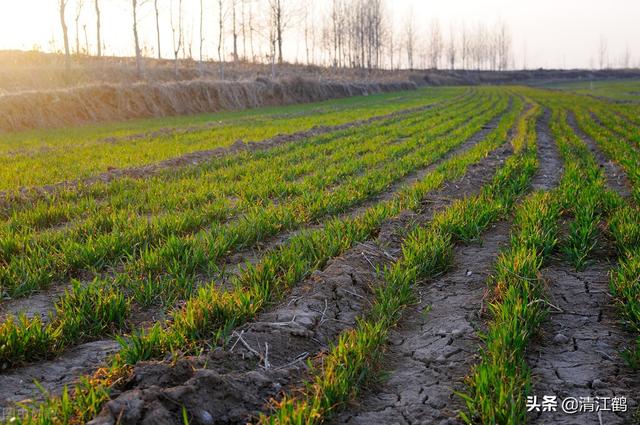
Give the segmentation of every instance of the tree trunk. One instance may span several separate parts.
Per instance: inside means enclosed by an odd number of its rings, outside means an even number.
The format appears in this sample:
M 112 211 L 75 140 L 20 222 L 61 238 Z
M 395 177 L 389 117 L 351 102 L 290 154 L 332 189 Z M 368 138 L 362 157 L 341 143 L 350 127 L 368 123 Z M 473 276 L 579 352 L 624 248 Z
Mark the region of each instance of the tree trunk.
M 238 58 L 238 51 L 237 40 L 238 36 L 236 22 L 236 1 L 232 0 L 232 22 L 233 28 L 232 26 L 233 34 L 233 58 L 234 62 L 237 62 Z
M 277 33 L 278 55 L 278 63 L 281 64 L 283 63 L 283 55 L 282 51 L 283 37 L 282 8 L 281 4 L 281 0 L 276 0 L 277 7 L 276 14 L 276 27 Z
M 89 52 L 89 45 L 87 33 L 87 26 L 88 25 L 84 24 L 83 27 L 85 46 L 85 52 L 88 56 Z
M 97 42 L 97 57 L 101 57 L 102 53 L 101 29 L 101 28 L 99 0 L 95 0 L 94 5 L 95 5 L 96 17 Z
M 68 30 L 65 19 L 65 11 L 67 3 L 67 0 L 59 0 L 59 12 L 63 35 L 65 54 L 65 67 L 68 71 L 70 68 L 70 53 L 68 35 Z
M 159 16 L 158 0 L 154 0 L 155 16 L 156 21 L 157 49 L 157 55 L 159 60 L 162 60 L 161 49 L 160 31 Z
M 203 0 L 200 0 L 200 20 L 199 25 L 200 23 L 199 33 L 200 37 L 199 48 L 199 60 L 202 67 L 203 59 L 203 44 L 204 40 L 203 29 Z
M 142 74 L 141 57 L 141 53 L 139 43 L 139 39 L 137 27 L 137 12 L 138 0 L 132 0 L 133 29 L 134 41 L 135 52 L 136 58 L 136 70 L 139 79 Z
M 75 50 L 76 55 L 79 55 L 80 53 L 80 46 L 79 27 L 79 18 L 76 18 L 75 21 L 76 41 L 76 52 Z
M 223 0 L 218 0 L 219 12 L 219 34 L 218 47 L 217 49 L 218 53 L 219 71 L 219 75 L 220 79 L 224 79 L 224 67 L 222 55 L 223 31 L 224 31 L 223 10 Z

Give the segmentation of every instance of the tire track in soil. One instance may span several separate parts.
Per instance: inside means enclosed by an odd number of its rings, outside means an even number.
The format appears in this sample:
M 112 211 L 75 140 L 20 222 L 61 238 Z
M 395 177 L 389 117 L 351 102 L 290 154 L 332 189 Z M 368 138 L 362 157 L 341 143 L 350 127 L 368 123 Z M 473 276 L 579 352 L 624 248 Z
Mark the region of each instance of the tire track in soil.
M 576 120 L 575 115 L 572 111 L 567 110 L 567 122 L 577 136 L 584 141 L 602 170 L 606 178 L 609 188 L 616 191 L 621 197 L 628 198 L 631 194 L 631 185 L 627 178 L 625 173 L 619 164 L 608 158 L 602 151 L 594 140 L 581 130 Z
M 572 416 L 561 412 L 531 412 L 529 417 L 530 423 L 579 424 L 619 424 L 630 423 L 634 410 L 640 402 L 640 377 L 627 366 L 620 353 L 630 342 L 634 341 L 634 336 L 622 328 L 617 310 L 612 302 L 608 286 L 611 264 L 607 259 L 607 252 L 601 252 L 598 259 L 584 271 L 578 272 L 566 264 L 556 261 L 543 271 L 549 302 L 561 310 L 550 308 L 550 314 L 542 325 L 540 334 L 527 351 L 527 359 L 532 371 L 533 389 L 532 394 L 541 399 L 545 395 L 556 395 L 559 401 L 567 397 L 604 397 L 627 396 L 628 409 L 627 413 L 600 412 L 579 413 Z M 616 163 L 607 159 L 594 142 L 579 129 L 573 114 L 568 114 L 568 122 L 578 136 L 588 145 L 600 167 L 605 171 L 609 188 L 626 198 L 630 194 L 628 181 L 625 174 Z
M 390 372 L 388 379 L 381 384 L 370 388 L 358 404 L 337 416 L 334 423 L 351 425 L 379 423 L 394 424 L 458 423 L 457 414 L 464 409 L 464 401 L 454 393 L 465 391 L 464 379 L 478 359 L 478 345 L 482 343 L 477 335 L 487 329 L 482 317 L 487 290 L 486 282 L 493 269 L 493 264 L 501 249 L 507 246 L 510 240 L 509 223 L 503 221 L 494 225 L 482 235 L 481 243 L 461 246 L 455 252 L 452 271 L 418 289 L 420 303 L 407 311 L 399 327 L 390 333 L 390 343 L 386 357 L 388 363 L 382 367 Z M 546 109 L 536 124 L 539 168 L 532 182 L 532 189 L 547 190 L 557 185 L 562 162 L 548 130 L 550 112 Z
M 173 368 L 169 362 L 142 362 L 136 366 L 131 380 L 118 390 L 124 391 L 105 406 L 101 414 L 90 425 L 113 424 L 117 416 L 129 423 L 180 423 L 181 406 L 186 406 L 192 424 L 242 423 L 269 408 L 268 401 L 298 387 L 308 378 L 306 365 L 300 358 L 314 358 L 328 349 L 331 342 L 335 341 L 341 332 L 354 326 L 357 317 L 365 313 L 374 297 L 373 288 L 381 284 L 374 267 L 388 264 L 401 253 L 402 238 L 406 230 L 413 222 L 427 222 L 435 211 L 449 205 L 454 199 L 477 192 L 484 181 L 488 181 L 511 152 L 511 145 L 504 145 L 472 167 L 464 178 L 449 183 L 428 197 L 420 214 L 405 212 L 398 217 L 385 223 L 376 239 L 355 246 L 342 255 L 329 261 L 324 269 L 315 272 L 301 284 L 294 288 L 286 301 L 268 312 L 260 314 L 257 320 L 236 330 L 231 339 L 231 349 L 216 349 L 200 357 L 188 357 L 179 360 Z M 265 358 L 271 367 L 265 369 Z

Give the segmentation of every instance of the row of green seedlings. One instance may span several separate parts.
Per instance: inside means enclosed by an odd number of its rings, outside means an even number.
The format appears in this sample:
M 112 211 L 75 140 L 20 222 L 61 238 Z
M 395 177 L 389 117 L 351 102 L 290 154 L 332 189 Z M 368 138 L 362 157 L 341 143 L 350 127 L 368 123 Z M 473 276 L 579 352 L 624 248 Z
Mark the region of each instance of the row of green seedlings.
M 410 96 L 397 96 L 397 103 L 382 101 L 379 96 L 372 96 L 363 101 L 362 105 L 351 110 L 333 110 L 320 104 L 301 106 L 297 112 L 319 108 L 317 116 L 300 117 L 295 114 L 279 115 L 270 115 L 264 110 L 245 111 L 234 115 L 242 115 L 243 120 L 233 119 L 233 113 L 222 114 L 216 121 L 210 123 L 208 128 L 193 132 L 189 131 L 159 136 L 151 132 L 133 140 L 122 139 L 115 145 L 99 141 L 100 137 L 118 135 L 118 129 L 101 128 L 96 132 L 87 129 L 76 132 L 54 132 L 44 137 L 51 148 L 46 157 L 36 151 L 42 143 L 36 138 L 20 140 L 20 148 L 16 155 L 10 155 L 0 159 L 6 176 L 0 189 L 12 191 L 17 186 L 48 184 L 57 181 L 93 175 L 97 169 L 106 169 L 109 164 L 117 163 L 134 166 L 169 158 L 188 152 L 230 145 L 240 137 L 245 140 L 260 140 L 280 134 L 284 131 L 288 133 L 307 130 L 317 125 L 341 125 L 364 117 L 393 112 L 399 108 L 407 108 L 435 103 L 439 99 L 450 99 L 461 93 L 461 89 L 436 89 L 429 92 L 420 89 Z M 23 202 L 22 193 L 11 193 L 11 200 L 1 198 L 0 208 L 14 208 L 13 201 Z M 66 165 L 73 168 L 64 170 L 59 167 L 47 167 L 47 161 L 56 160 L 58 165 Z M 86 159 L 82 165 L 73 169 L 75 156 Z M 144 127 L 139 124 L 134 126 L 144 131 Z M 17 136 L 13 144 L 24 137 Z M 25 175 L 30 168 L 32 173 Z M 30 199 L 33 193 L 27 193 Z M 140 155 L 141 149 L 146 154 Z M 15 175 L 9 174 L 12 169 Z
M 327 191 L 333 197 L 329 199 L 338 204 L 351 205 L 364 197 L 357 191 L 372 185 L 372 181 L 381 184 L 387 184 L 401 177 L 397 174 L 387 176 L 384 182 L 379 176 L 391 167 L 387 156 L 394 150 L 402 150 L 402 146 L 389 145 L 374 155 L 380 161 L 388 161 L 382 168 L 370 170 L 365 174 L 341 186 L 339 192 L 333 187 L 313 191 L 288 199 L 285 203 L 250 207 L 248 212 L 240 219 L 232 221 L 227 225 L 214 221 L 211 229 L 206 228 L 194 236 L 189 232 L 202 224 L 198 218 L 186 214 L 167 215 L 156 221 L 124 219 L 127 225 L 113 229 L 106 225 L 110 233 L 94 236 L 81 231 L 57 233 L 57 237 L 45 232 L 42 239 L 28 239 L 21 255 L 11 255 L 6 266 L 0 270 L 0 281 L 7 292 L 14 296 L 47 285 L 52 281 L 71 276 L 79 270 L 90 269 L 101 270 L 123 258 L 137 257 L 151 246 L 160 244 L 154 251 L 161 250 L 162 242 L 172 238 L 197 240 L 208 239 L 211 253 L 224 251 L 225 246 L 217 247 L 216 243 L 221 240 L 230 240 L 225 236 L 234 236 L 232 228 L 254 229 L 255 238 L 265 234 L 264 230 L 272 232 L 286 226 L 291 219 L 297 217 L 299 221 L 312 220 L 332 211 L 331 201 L 322 202 L 319 198 L 327 200 Z M 425 150 L 428 146 L 420 146 L 420 140 L 416 137 L 404 143 Z M 250 238 L 243 238 L 240 233 L 235 239 L 238 245 L 249 242 Z M 415 158 L 418 152 L 410 151 L 408 158 Z M 333 174 L 342 174 L 338 168 Z M 272 224 L 270 231 L 265 224 Z M 489 119 L 482 116 L 476 120 Z M 346 164 L 359 162 L 352 160 Z M 232 235 L 219 235 L 224 233 Z
M 260 424 L 305 424 L 322 423 L 335 411 L 356 396 L 365 383 L 374 378 L 379 367 L 389 330 L 397 324 L 405 308 L 414 301 L 414 287 L 418 281 L 433 278 L 445 272 L 451 261 L 453 248 L 456 242 L 467 243 L 478 240 L 485 229 L 492 223 L 506 215 L 516 201 L 526 190 L 537 167 L 534 144 L 526 146 L 520 153 L 508 159 L 503 167 L 498 170 L 491 183 L 482 188 L 478 195 L 454 202 L 451 206 L 436 215 L 428 227 L 416 227 L 402 244 L 403 257 L 383 272 L 384 284 L 377 288 L 375 301 L 371 310 L 366 317 L 360 319 L 354 329 L 344 332 L 336 344 L 322 360 L 320 368 L 308 363 L 314 379 L 296 396 L 288 396 L 279 402 L 274 413 L 260 418 Z M 534 107 L 527 121 L 529 138 L 535 139 L 535 119 L 537 113 Z
M 636 202 L 640 202 L 640 152 L 632 146 L 610 130 L 600 125 L 593 120 L 586 108 L 576 108 L 574 111 L 579 127 L 590 137 L 595 141 L 607 156 L 622 166 L 629 180 L 633 186 L 633 196 Z
M 640 125 L 632 123 L 623 116 L 607 107 L 598 104 L 596 107 L 592 107 L 591 113 L 595 116 L 599 123 L 605 127 L 611 130 L 621 137 L 622 137 L 631 142 L 636 149 L 640 148 Z
M 640 208 L 638 208 L 638 199 L 636 195 L 635 202 L 629 201 L 620 205 L 610 218 L 607 229 L 616 249 L 618 256 L 618 264 L 611 273 L 610 288 L 625 324 L 636 338 L 622 353 L 628 364 L 635 370 L 640 369 Z M 607 115 L 602 121 L 604 126 L 614 130 L 624 139 L 635 142 L 636 148 L 640 147 L 640 120 L 638 116 L 639 107 L 628 105 L 614 105 L 616 116 Z M 611 108 L 603 107 L 595 112 L 600 116 Z M 640 193 L 638 189 L 639 182 L 637 179 L 633 181 L 635 194 Z M 634 163 L 630 162 L 627 167 L 633 167 Z M 613 158 L 619 162 L 620 158 Z M 622 122 L 618 116 L 623 117 Z
M 124 235 L 120 232 L 101 238 L 90 238 L 88 242 L 90 246 L 83 246 L 65 239 L 61 242 L 66 246 L 70 246 L 71 252 L 63 257 L 70 257 L 71 260 L 62 262 L 61 268 L 70 267 L 72 271 L 88 266 L 95 268 L 108 263 L 108 259 L 113 257 L 117 258 L 117 254 L 131 256 L 135 256 L 135 253 L 126 252 L 127 247 L 133 246 L 139 251 L 144 250 L 150 243 L 154 241 L 154 234 L 149 235 L 148 228 L 155 229 L 154 225 L 143 224 L 137 227 L 133 226 L 133 223 L 129 223 L 129 227 Z M 258 229 L 257 236 L 259 238 L 261 227 L 254 222 L 261 219 L 264 221 L 270 215 L 275 217 L 282 216 L 282 211 L 289 212 L 289 216 L 294 214 L 292 211 L 300 210 L 299 204 L 302 202 L 309 204 L 313 199 L 309 199 L 308 193 L 303 199 L 299 200 L 298 204 L 291 202 L 287 205 L 275 205 L 268 208 L 253 207 L 251 211 L 255 217 L 244 217 L 242 221 L 232 223 L 231 226 L 250 228 Z M 159 231 L 155 238 L 161 238 L 166 237 L 165 232 L 172 236 L 177 227 L 179 235 L 184 223 L 191 223 L 188 219 L 181 215 L 172 221 L 166 221 L 162 227 L 163 231 Z M 56 252 L 65 249 L 53 247 L 53 255 L 44 249 L 41 256 L 31 250 L 29 252 L 30 256 L 28 260 L 42 266 L 38 269 L 41 275 L 45 274 L 45 278 L 53 279 L 52 274 L 42 263 L 36 260 L 40 257 L 51 258 L 56 258 Z M 6 273 L 10 274 L 12 270 L 11 266 L 13 265 L 18 269 L 26 267 L 28 268 L 29 264 L 24 264 L 24 258 L 18 257 L 13 257 Z M 217 230 L 227 230 L 224 226 L 219 225 L 214 227 L 212 234 Z M 353 189 L 348 188 L 343 190 L 341 194 L 353 192 Z M 386 152 L 380 152 L 377 157 L 389 160 L 383 154 Z M 29 286 L 29 281 L 25 282 L 23 278 L 22 288 Z M 281 222 L 286 221 L 289 217 L 284 213 L 285 217 L 281 217 Z M 247 243 L 246 239 L 240 238 L 241 243 Z M 20 273 L 14 273 L 18 275 L 16 280 L 20 280 Z M 363 177 L 356 183 L 362 183 Z M 274 230 L 277 230 L 277 226 L 273 225 Z M 141 244 L 140 238 L 145 242 Z M 309 219 L 315 219 L 313 215 Z M 73 263 L 68 266 L 67 262 Z M 68 274 L 70 270 L 64 271 Z M 132 237 L 127 238 L 127 234 Z M 323 213 L 320 210 L 318 214 Z M 80 250 L 80 253 L 74 252 Z M 414 145 L 418 142 L 414 141 Z M 331 193 L 335 196 L 335 192 Z M 211 237 L 208 239 L 216 239 Z M 125 252 L 121 252 L 124 248 Z M 400 149 L 394 146 L 395 149 Z
M 162 211 L 180 211 L 201 207 L 218 198 L 248 192 L 253 195 L 248 199 L 255 199 L 266 192 L 248 190 L 252 185 L 261 188 L 270 183 L 286 183 L 317 169 L 324 159 L 333 162 L 345 157 L 344 148 L 357 146 L 361 149 L 374 149 L 377 144 L 354 143 L 355 129 L 319 136 L 298 144 L 293 144 L 250 155 L 246 153 L 235 155 L 195 167 L 189 167 L 143 180 L 123 178 L 107 184 L 91 185 L 91 193 L 85 194 L 80 190 L 74 191 L 75 198 L 65 197 L 38 202 L 22 214 L 14 213 L 7 224 L 6 232 L 18 233 L 25 230 L 38 230 L 62 224 L 70 219 L 69 212 L 82 213 L 92 216 L 101 212 L 98 207 L 116 212 L 122 210 L 129 215 L 134 214 L 156 213 Z M 373 124 L 359 129 L 366 135 L 382 142 L 405 127 L 412 128 L 429 115 L 431 111 L 424 114 L 415 113 L 403 118 L 388 119 L 378 125 Z M 256 185 L 256 175 L 262 176 L 262 185 Z M 85 203 L 93 208 L 89 211 L 84 211 Z M 361 155 L 365 152 L 354 151 L 350 154 Z M 102 191 L 109 190 L 108 197 Z M 99 206 L 96 200 L 103 200 Z M 104 226 L 97 226 L 99 231 Z
M 348 137 L 375 126 L 382 132 L 389 126 L 401 120 L 422 116 L 421 111 L 400 111 L 393 116 L 371 123 L 323 135 L 312 143 L 306 141 L 251 155 L 245 152 L 195 167 L 187 167 L 178 171 L 162 172 L 152 181 L 157 189 L 148 195 L 144 195 L 148 190 L 144 182 L 134 179 L 121 179 L 113 183 L 100 183 L 77 188 L 57 191 L 52 195 L 41 199 L 23 200 L 10 205 L 3 213 L 12 228 L 32 227 L 43 228 L 61 224 L 88 212 L 94 212 L 99 206 L 97 201 L 103 201 L 101 207 L 105 204 L 121 208 L 134 205 L 139 213 L 157 212 L 163 209 L 173 210 L 208 200 L 207 196 L 210 192 L 225 189 L 215 186 L 210 186 L 209 181 L 214 182 L 221 179 L 236 181 L 244 177 L 262 173 L 276 166 L 288 165 L 292 166 L 296 164 L 292 159 L 307 157 L 311 154 L 322 153 L 321 149 L 307 149 L 314 144 L 320 146 L 324 143 L 334 142 L 341 137 Z M 462 105 L 472 101 L 472 97 L 466 96 L 455 100 L 450 99 L 422 113 L 427 115 L 441 112 L 456 104 Z M 75 205 L 84 200 L 93 201 L 87 205 Z M 180 196 L 176 189 L 182 189 L 189 194 Z M 401 105 L 392 104 L 387 107 L 393 111 Z M 164 194 L 159 200 L 153 196 L 154 192 Z M 150 201 L 150 206 L 144 206 Z M 138 197 L 145 197 L 144 201 Z M 178 182 L 182 183 L 176 188 Z
M 622 354 L 630 366 L 635 369 L 640 369 L 640 210 L 637 205 L 640 200 L 640 155 L 637 149 L 639 139 L 637 115 L 632 108 L 627 106 L 614 108 L 616 113 L 610 112 L 612 105 L 606 104 L 591 108 L 598 118 L 599 123 L 589 122 L 587 113 L 583 111 L 576 113 L 582 129 L 596 141 L 608 156 L 623 167 L 633 186 L 633 201 L 625 201 L 618 199 L 610 203 L 618 206 L 610 215 L 607 228 L 609 237 L 613 241 L 618 257 L 618 264 L 612 272 L 610 287 L 623 318 L 624 322 L 636 338 Z
M 331 258 L 344 252 L 356 243 L 368 239 L 378 231 L 382 222 L 396 215 L 404 209 L 420 209 L 422 199 L 430 192 L 442 186 L 445 181 L 462 177 L 469 167 L 503 144 L 517 113 L 517 109 L 509 113 L 510 118 L 501 120 L 492 136 L 477 144 L 467 151 L 447 160 L 419 181 L 403 190 L 391 200 L 377 204 L 358 217 L 333 220 L 320 229 L 305 231 L 291 239 L 287 244 L 266 254 L 258 265 L 248 265 L 234 280 L 234 290 L 222 291 L 213 283 L 199 289 L 195 296 L 173 314 L 173 320 L 164 327 L 156 326 L 147 332 L 136 334 L 126 340 L 120 339 L 124 349 L 112 359 L 111 366 L 90 378 L 83 378 L 70 393 L 66 388 L 60 397 L 48 397 L 44 403 L 33 406 L 22 406 L 28 409 L 15 423 L 32 424 L 81 422 L 93 416 L 109 397 L 110 385 L 129 373 L 131 366 L 139 361 L 161 356 L 170 351 L 195 352 L 201 347 L 225 341 L 233 328 L 253 318 L 259 311 L 284 297 L 290 287 L 323 265 Z
M 613 242 L 619 262 L 611 275 L 610 288 L 625 324 L 637 338 L 622 353 L 628 364 L 634 369 L 640 369 L 640 210 L 637 206 L 640 199 L 640 175 L 638 169 L 640 158 L 638 151 L 638 127 L 629 121 L 633 117 L 629 113 L 629 107 L 617 110 L 625 119 L 610 111 L 610 105 L 599 105 L 591 111 L 598 116 L 600 124 L 585 122 L 587 117 L 583 110 L 584 115 L 576 114 L 583 119 L 581 126 L 603 149 L 608 156 L 624 167 L 633 186 L 634 199 L 625 201 L 610 193 L 608 194 L 610 211 L 607 215 L 607 235 Z M 604 193 L 595 195 L 604 198 Z
M 54 355 L 70 345 L 96 337 L 95 333 L 78 335 L 73 333 L 67 334 L 58 331 L 70 317 L 74 320 L 78 320 L 76 312 L 72 309 L 56 308 L 56 316 L 46 325 L 39 316 L 29 319 L 22 317 L 17 320 L 10 318 L 0 327 L 0 342 L 11 339 L 12 344 L 0 344 L 0 359 L 9 364 L 14 364 Z M 163 294 L 171 301 L 177 297 L 186 298 L 191 294 L 193 287 L 193 280 L 177 273 L 160 281 L 151 275 L 148 280 L 130 278 L 124 273 L 113 282 L 98 279 L 87 288 L 100 287 L 106 303 L 122 295 L 122 287 L 128 288 L 131 295 L 143 305 Z M 209 261 L 203 251 L 199 253 L 193 250 L 178 251 L 170 266 L 183 273 L 188 270 L 194 270 L 193 264 L 197 261 Z M 495 135 L 503 134 L 516 116 L 515 110 L 503 118 L 502 124 L 488 140 L 495 139 Z M 101 323 L 101 329 L 105 331 L 112 329 L 98 317 L 93 317 L 88 309 L 86 320 Z M 423 153 L 418 156 L 420 161 L 432 162 L 432 156 Z M 447 150 L 446 144 L 430 145 L 437 149 Z M 98 306 L 102 301 L 102 296 L 93 300 Z M 77 290 L 84 291 L 83 286 L 76 285 Z M 296 251 L 294 238 L 292 253 Z M 249 268 L 243 273 L 249 273 L 254 269 Z M 401 170 L 400 164 L 396 164 L 396 170 Z M 119 316 L 118 324 L 123 322 Z M 215 287 L 217 282 L 209 284 Z M 109 295 L 117 293 L 117 297 Z
M 626 105 L 608 104 L 609 108 L 614 111 L 620 116 L 631 124 L 636 126 L 640 126 L 640 107 L 637 105 Z
M 607 228 L 609 237 L 614 243 L 618 258 L 618 264 L 612 272 L 610 288 L 626 326 L 637 337 L 622 353 L 630 367 L 640 370 L 640 210 L 637 205 L 640 200 L 640 156 L 637 150 L 623 141 L 637 142 L 632 136 L 639 130 L 636 126 L 616 119 L 606 112 L 608 108 L 603 106 L 593 111 L 599 116 L 602 125 L 586 122 L 586 115 L 575 114 L 583 119 L 581 126 L 602 148 L 608 156 L 623 167 L 633 186 L 633 201 L 624 202 L 618 198 L 611 203 L 618 206 L 610 215 Z
M 602 221 L 616 206 L 616 195 L 606 189 L 606 179 L 583 141 L 576 136 L 566 121 L 566 112 L 555 103 L 550 103 L 553 113 L 550 127 L 564 162 L 564 172 L 559 187 L 553 191 L 536 193 L 529 201 L 524 203 L 516 215 L 517 232 L 512 236 L 511 245 L 501 256 L 491 281 L 494 296 L 489 308 L 490 316 L 488 330 L 483 337 L 484 347 L 481 353 L 481 360 L 467 380 L 469 387 L 468 393 L 464 395 L 468 410 L 460 415 L 466 423 L 516 424 L 526 422 L 526 397 L 531 391 L 531 375 L 524 355 L 528 342 L 548 313 L 543 281 L 539 272 L 552 252 L 557 248 L 576 269 L 581 270 L 586 266 L 599 240 L 599 229 Z M 565 237 L 559 237 L 559 219 L 564 216 L 569 222 Z

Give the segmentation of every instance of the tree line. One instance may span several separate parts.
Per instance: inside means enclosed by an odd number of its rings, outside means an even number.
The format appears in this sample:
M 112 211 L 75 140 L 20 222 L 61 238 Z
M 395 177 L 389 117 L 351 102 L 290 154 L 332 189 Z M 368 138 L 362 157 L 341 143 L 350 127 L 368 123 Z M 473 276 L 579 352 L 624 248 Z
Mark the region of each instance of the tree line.
M 505 70 L 515 68 L 512 35 L 509 25 L 504 21 L 449 24 L 445 29 L 437 19 L 426 22 L 418 21 L 410 9 L 404 17 L 394 16 L 394 10 L 383 0 L 332 0 L 324 2 L 309 0 L 56 0 L 58 5 L 61 32 L 67 67 L 72 53 L 102 56 L 107 45 L 103 37 L 103 8 L 125 8 L 130 17 L 128 33 L 138 72 L 142 73 L 144 56 L 161 59 L 173 59 L 177 74 L 179 60 L 215 61 L 219 64 L 220 76 L 224 78 L 224 62 L 270 63 L 273 67 L 286 61 L 311 65 L 368 69 L 428 68 L 437 69 Z M 600 42 L 598 61 L 601 68 L 606 67 L 604 41 Z M 94 27 L 91 32 L 95 39 L 90 42 L 86 26 Z M 162 46 L 169 38 L 171 46 Z M 73 35 L 75 39 L 74 47 L 70 41 Z

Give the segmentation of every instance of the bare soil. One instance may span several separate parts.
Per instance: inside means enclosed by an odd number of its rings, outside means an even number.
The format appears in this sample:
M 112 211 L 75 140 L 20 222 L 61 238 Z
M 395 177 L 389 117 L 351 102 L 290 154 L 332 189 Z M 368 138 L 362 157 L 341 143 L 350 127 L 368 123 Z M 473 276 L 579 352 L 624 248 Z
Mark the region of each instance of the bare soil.
M 556 307 L 550 307 L 550 315 L 542 327 L 541 333 L 528 350 L 527 359 L 532 370 L 534 384 L 532 394 L 541 399 L 545 395 L 558 396 L 558 412 L 531 412 L 530 423 L 577 424 L 629 424 L 639 401 L 640 380 L 637 373 L 630 370 L 620 355 L 620 351 L 635 338 L 623 330 L 619 322 L 619 314 L 612 304 L 608 289 L 610 263 L 598 261 L 585 271 L 578 272 L 563 264 L 553 264 L 544 271 L 544 277 L 547 282 L 548 301 Z M 569 415 L 561 411 L 560 401 L 568 397 L 606 397 L 623 396 L 627 397 L 628 412 L 616 413 L 610 411 L 584 412 Z

